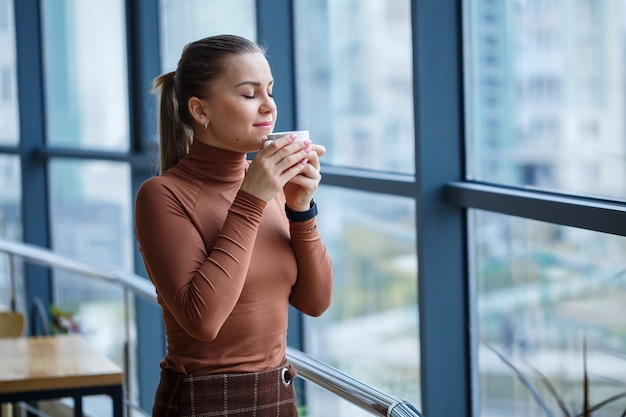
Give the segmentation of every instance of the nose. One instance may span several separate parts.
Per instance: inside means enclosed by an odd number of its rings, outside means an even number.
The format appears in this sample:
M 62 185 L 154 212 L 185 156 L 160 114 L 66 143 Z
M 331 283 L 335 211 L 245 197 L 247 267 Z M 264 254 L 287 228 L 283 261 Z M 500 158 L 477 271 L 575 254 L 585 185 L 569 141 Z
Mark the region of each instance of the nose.
M 261 104 L 260 109 L 259 109 L 261 113 L 270 113 L 276 111 L 276 105 L 273 97 L 272 97 L 268 95 L 266 97 Z

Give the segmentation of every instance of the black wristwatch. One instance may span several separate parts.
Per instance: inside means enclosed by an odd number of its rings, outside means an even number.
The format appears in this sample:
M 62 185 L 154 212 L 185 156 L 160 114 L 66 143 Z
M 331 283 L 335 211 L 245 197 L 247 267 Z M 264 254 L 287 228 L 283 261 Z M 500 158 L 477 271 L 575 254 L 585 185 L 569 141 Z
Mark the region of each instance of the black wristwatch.
M 285 204 L 285 211 L 288 219 L 293 222 L 303 222 L 308 220 L 316 216 L 318 212 L 316 204 L 314 200 L 312 200 L 310 206 L 309 210 L 303 212 L 293 211 Z

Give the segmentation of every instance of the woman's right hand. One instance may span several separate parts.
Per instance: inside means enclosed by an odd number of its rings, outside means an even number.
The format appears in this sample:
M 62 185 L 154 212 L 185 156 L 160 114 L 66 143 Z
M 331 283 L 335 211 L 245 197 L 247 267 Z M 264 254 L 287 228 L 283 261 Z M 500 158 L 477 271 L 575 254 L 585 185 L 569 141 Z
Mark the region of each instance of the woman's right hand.
M 272 200 L 282 189 L 285 184 L 301 172 L 306 166 L 308 162 L 307 154 L 313 150 L 310 140 L 294 142 L 296 135 L 291 135 L 276 139 L 259 151 L 251 163 L 240 189 L 266 202 Z

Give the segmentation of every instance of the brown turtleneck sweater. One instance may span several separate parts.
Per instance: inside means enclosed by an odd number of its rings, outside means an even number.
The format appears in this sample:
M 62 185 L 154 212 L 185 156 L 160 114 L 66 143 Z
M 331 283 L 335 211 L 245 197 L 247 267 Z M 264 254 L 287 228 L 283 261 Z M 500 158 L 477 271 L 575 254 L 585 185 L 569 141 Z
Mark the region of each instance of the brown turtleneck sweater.
M 255 372 L 279 367 L 285 358 L 288 307 L 289 303 L 307 315 L 318 316 L 330 305 L 333 280 L 332 265 L 313 219 L 303 222 L 288 222 L 284 210 L 285 199 L 282 193 L 267 204 L 251 195 L 239 190 L 248 164 L 245 155 L 213 147 L 196 141 L 187 156 L 162 175 L 150 178 L 141 186 L 136 196 L 135 215 L 135 231 L 149 276 L 156 288 L 159 303 L 162 309 L 167 341 L 167 353 L 160 366 L 180 373 L 194 375 L 228 372 Z

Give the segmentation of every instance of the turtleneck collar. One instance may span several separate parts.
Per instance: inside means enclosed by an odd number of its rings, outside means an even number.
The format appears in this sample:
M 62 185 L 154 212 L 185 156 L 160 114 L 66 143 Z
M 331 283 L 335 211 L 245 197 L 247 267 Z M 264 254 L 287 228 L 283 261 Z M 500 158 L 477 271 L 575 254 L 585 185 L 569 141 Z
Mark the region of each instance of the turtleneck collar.
M 189 152 L 178 164 L 180 168 L 199 176 L 225 182 L 241 181 L 245 175 L 245 171 L 248 165 L 246 158 L 246 154 L 218 148 L 204 143 L 198 140 L 194 140 L 192 144 Z

